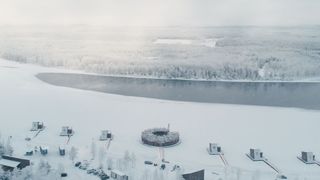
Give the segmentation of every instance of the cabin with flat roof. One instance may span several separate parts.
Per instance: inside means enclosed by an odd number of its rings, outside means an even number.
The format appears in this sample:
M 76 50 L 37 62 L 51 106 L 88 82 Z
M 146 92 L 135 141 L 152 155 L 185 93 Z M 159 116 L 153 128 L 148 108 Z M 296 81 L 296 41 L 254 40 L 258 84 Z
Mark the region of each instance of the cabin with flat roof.
M 263 155 L 263 152 L 259 149 L 250 149 L 250 153 L 248 155 L 250 159 L 251 157 L 251 160 L 256 161 L 263 161 L 265 159 Z
M 107 130 L 102 130 L 101 133 L 99 140 L 101 141 L 105 141 L 106 140 L 111 139 L 112 136 L 111 131 Z
M 313 152 L 307 152 L 303 151 L 302 153 L 301 151 L 301 160 L 306 163 L 308 164 L 309 163 L 310 164 L 315 162 L 315 154 L 314 156 Z
M 31 131 L 38 131 L 44 129 L 44 125 L 43 122 L 33 122 L 32 125 Z
M 6 155 L 2 156 L 2 159 L 0 159 L 0 164 L 1 168 L 5 171 L 13 171 L 15 169 L 22 169 L 28 166 L 30 166 L 30 160 L 15 157 L 9 156 L 4 156 Z
M 63 126 L 61 131 L 60 136 L 72 136 L 74 133 L 73 129 L 67 126 Z
M 208 153 L 211 155 L 218 155 L 222 154 L 221 146 L 220 146 L 216 143 L 211 143 L 209 144 Z

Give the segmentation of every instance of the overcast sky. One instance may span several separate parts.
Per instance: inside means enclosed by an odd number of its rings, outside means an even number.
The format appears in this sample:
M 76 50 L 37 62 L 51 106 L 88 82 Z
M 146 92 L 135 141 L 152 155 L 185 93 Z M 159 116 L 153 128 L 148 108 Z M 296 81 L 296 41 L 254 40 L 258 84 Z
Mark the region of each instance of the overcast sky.
M 0 24 L 99 24 L 113 26 L 212 26 L 235 25 L 282 25 L 286 26 L 291 25 L 316 25 L 320 24 L 320 0 L 0 0 Z

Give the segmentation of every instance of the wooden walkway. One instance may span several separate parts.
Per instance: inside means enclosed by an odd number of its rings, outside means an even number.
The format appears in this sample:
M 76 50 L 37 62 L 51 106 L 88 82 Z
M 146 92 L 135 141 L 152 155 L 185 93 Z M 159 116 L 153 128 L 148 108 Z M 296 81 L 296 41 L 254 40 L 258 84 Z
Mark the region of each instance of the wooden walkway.
M 112 139 L 110 137 L 107 141 L 106 146 L 106 150 L 108 151 L 110 147 Z
M 44 130 L 45 128 L 38 130 L 34 136 L 33 135 L 33 139 L 37 137 L 40 133 L 40 132 Z
M 274 170 L 278 173 L 282 172 L 276 167 L 276 166 L 266 159 L 264 159 L 263 162 L 265 163 Z
M 224 154 L 219 154 L 220 157 L 222 161 L 225 166 L 229 166 L 228 162 L 225 157 Z

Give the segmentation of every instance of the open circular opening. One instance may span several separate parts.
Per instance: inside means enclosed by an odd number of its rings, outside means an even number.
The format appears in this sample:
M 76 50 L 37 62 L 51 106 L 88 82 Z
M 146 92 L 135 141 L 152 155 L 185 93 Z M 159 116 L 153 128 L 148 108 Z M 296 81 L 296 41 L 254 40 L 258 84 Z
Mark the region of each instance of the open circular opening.
M 168 134 L 168 131 L 155 131 L 151 133 L 155 134 L 153 135 L 160 136 L 164 136 Z

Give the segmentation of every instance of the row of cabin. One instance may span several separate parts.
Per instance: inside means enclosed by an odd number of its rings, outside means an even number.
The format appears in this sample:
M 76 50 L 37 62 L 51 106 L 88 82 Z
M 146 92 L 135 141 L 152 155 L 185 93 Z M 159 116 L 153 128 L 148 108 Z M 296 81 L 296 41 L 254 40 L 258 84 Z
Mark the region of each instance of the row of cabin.
M 259 149 L 250 149 L 250 151 L 248 155 L 253 161 L 261 161 L 265 160 L 264 155 L 263 157 L 263 152 Z M 301 157 L 298 159 L 301 159 L 303 162 L 308 164 L 315 163 L 316 159 L 315 160 L 315 155 L 311 152 L 302 151 L 301 153 Z M 209 144 L 208 153 L 211 155 L 219 155 L 223 154 L 221 147 L 216 143 L 211 143 Z
M 45 156 L 46 155 L 47 155 L 49 151 L 48 149 L 49 149 L 48 147 L 40 146 L 39 148 L 40 154 Z M 38 150 L 36 147 L 35 150 L 31 149 L 28 149 L 25 154 L 25 156 L 32 156 L 34 154 L 34 150 L 36 153 Z M 64 148 L 61 146 L 60 145 L 58 152 L 60 156 L 64 156 L 65 154 L 65 148 Z
M 308 164 L 312 164 L 316 162 L 315 155 L 311 152 L 302 151 L 301 153 L 301 157 L 298 158 L 301 159 L 304 163 Z M 261 161 L 265 160 L 265 157 L 263 155 L 263 151 L 262 153 L 260 149 L 250 149 L 250 152 L 249 156 L 252 160 L 257 161 Z
M 221 155 L 223 154 L 221 146 L 220 146 L 216 143 L 211 143 L 209 144 L 208 153 L 211 155 Z M 250 153 L 248 155 L 252 160 L 257 161 L 264 160 L 263 154 L 260 149 L 250 149 Z
M 74 134 L 74 130 L 71 127 L 67 126 L 63 126 L 61 130 L 60 136 L 72 136 Z M 101 133 L 100 137 L 98 138 L 102 141 L 107 140 L 112 138 L 112 136 L 111 131 L 107 130 L 102 130 Z M 32 125 L 31 131 L 36 131 L 43 130 L 45 127 L 43 122 L 33 122 Z

